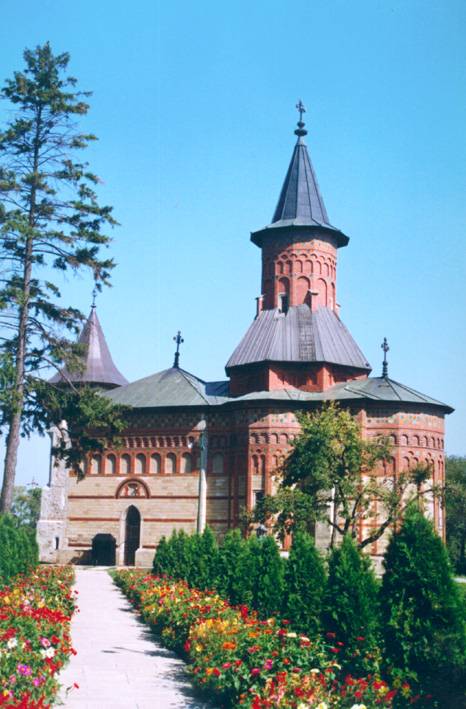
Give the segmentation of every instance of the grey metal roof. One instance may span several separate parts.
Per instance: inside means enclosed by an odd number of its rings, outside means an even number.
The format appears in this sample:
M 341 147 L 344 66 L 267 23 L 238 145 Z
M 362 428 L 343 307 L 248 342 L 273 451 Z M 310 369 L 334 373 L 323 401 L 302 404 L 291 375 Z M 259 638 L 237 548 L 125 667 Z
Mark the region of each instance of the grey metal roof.
M 345 401 L 370 401 L 388 403 L 410 404 L 437 407 L 443 409 L 445 413 L 451 413 L 454 409 L 448 405 L 387 377 L 370 377 L 368 378 L 337 384 L 323 392 L 307 392 L 293 389 L 254 392 L 236 398 L 235 401 L 292 401 L 296 402 Z
M 260 230 L 251 234 L 251 240 L 260 247 L 263 237 L 271 234 L 269 230 L 300 227 L 325 229 L 333 233 L 337 240 L 338 246 L 345 246 L 349 241 L 348 237 L 330 223 L 314 170 L 303 138 L 299 136 L 297 141 L 274 214 L 272 219 L 272 223 Z
M 219 404 L 226 400 L 229 382 L 206 382 L 180 368 L 173 367 L 104 393 L 116 404 L 121 404 L 139 408 L 190 406 L 202 406 Z
M 69 382 L 98 384 L 104 386 L 121 386 L 127 384 L 127 381 L 114 364 L 101 326 L 98 318 L 95 306 L 94 305 L 79 338 L 78 343 L 85 345 L 84 367 L 83 371 L 70 373 L 66 367 L 49 379 L 52 383 Z
M 312 312 L 308 305 L 291 306 L 285 315 L 276 309 L 262 311 L 253 322 L 226 364 L 227 373 L 233 367 L 266 361 L 287 362 L 325 362 L 357 368 L 367 371 L 372 370 L 370 365 L 349 332 L 336 313 L 331 309 L 322 307 Z

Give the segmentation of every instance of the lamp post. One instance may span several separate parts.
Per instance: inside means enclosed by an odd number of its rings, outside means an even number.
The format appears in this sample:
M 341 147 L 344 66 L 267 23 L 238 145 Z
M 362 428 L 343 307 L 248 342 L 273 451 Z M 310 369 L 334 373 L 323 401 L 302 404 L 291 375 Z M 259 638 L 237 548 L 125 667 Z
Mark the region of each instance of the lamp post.
M 208 447 L 207 430 L 207 423 L 205 417 L 203 417 L 197 427 L 197 430 L 200 431 L 199 443 L 200 453 L 200 464 L 199 479 L 198 502 L 197 532 L 200 534 L 204 531 L 206 524 L 206 511 L 207 489 L 206 471 L 207 465 L 207 451 Z

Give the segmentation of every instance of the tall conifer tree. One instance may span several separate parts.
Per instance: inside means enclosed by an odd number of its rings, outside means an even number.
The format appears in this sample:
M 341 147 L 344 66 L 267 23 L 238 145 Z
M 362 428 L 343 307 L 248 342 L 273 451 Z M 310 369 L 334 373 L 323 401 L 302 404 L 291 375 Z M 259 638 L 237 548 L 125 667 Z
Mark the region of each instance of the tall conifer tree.
M 62 305 L 54 273 L 87 269 L 99 287 L 108 281 L 112 260 L 100 258 L 100 248 L 110 242 L 104 228 L 115 224 L 111 207 L 99 205 L 95 191 L 99 178 L 89 170 L 87 163 L 75 159 L 76 152 L 86 148 L 95 136 L 77 131 L 75 119 L 85 115 L 89 108 L 85 100 L 89 94 L 76 90 L 76 79 L 66 74 L 70 56 L 66 53 L 54 55 L 48 43 L 24 53 L 25 67 L 5 83 L 0 95 L 8 102 L 12 117 L 0 134 L 0 324 L 2 331 L 1 347 L 7 355 L 12 395 L 3 399 L 2 424 L 7 432 L 5 465 L 0 510 L 5 511 L 11 506 L 20 433 L 28 414 L 27 399 L 35 396 L 36 385 L 41 389 L 40 401 L 44 401 L 44 389 L 38 382 L 38 374 L 45 366 L 76 363 L 79 352 L 63 335 L 67 330 L 74 335 L 82 318 L 78 309 Z M 34 411 L 31 427 L 37 424 L 37 407 Z

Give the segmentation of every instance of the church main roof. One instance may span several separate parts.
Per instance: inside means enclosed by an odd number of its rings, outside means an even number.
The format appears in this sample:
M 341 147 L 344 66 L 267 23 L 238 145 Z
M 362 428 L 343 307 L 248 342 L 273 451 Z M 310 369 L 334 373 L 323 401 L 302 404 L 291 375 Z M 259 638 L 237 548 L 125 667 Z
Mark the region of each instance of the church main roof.
M 203 406 L 223 403 L 228 395 L 228 382 L 206 382 L 178 367 L 173 367 L 104 393 L 115 403 L 140 408 L 191 406 Z
M 291 306 L 285 315 L 277 309 L 263 310 L 253 322 L 228 361 L 226 367 L 227 372 L 233 367 L 267 361 L 286 362 L 326 362 L 371 371 L 371 366 L 349 332 L 336 313 L 330 308 L 322 307 L 312 312 L 307 304 L 296 306 Z
M 117 387 L 127 384 L 127 380 L 120 372 L 114 363 L 98 318 L 95 305 L 93 305 L 88 319 L 85 324 L 78 341 L 85 349 L 83 370 L 79 372 L 71 372 L 65 367 L 51 378 L 51 383 L 86 383 L 109 387 Z

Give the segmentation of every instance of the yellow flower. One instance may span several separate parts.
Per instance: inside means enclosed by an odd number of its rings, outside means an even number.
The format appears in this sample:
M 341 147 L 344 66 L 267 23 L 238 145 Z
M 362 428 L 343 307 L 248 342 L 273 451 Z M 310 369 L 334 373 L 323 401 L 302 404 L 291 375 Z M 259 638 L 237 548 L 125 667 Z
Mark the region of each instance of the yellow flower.
M 328 709 L 328 707 L 327 703 L 323 702 L 320 702 L 316 707 L 316 709 Z
M 291 638 L 295 638 L 297 637 L 297 633 L 293 632 L 290 632 L 286 634 L 286 637 Z

